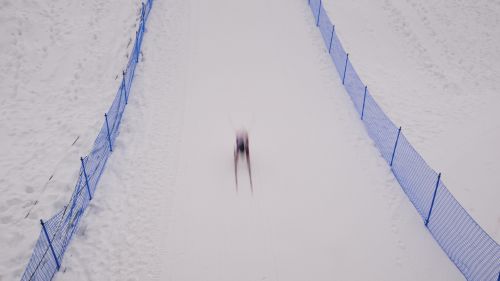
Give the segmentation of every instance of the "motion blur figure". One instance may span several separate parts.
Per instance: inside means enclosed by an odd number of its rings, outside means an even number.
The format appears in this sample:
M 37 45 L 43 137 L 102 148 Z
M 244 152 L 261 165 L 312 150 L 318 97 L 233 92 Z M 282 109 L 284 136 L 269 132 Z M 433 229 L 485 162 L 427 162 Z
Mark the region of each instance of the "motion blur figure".
M 238 174 L 237 176 L 238 165 L 240 157 L 244 157 L 246 160 L 249 176 L 250 180 L 250 184 L 252 193 L 253 193 L 253 188 L 251 172 L 250 156 L 249 145 L 249 141 L 248 134 L 246 130 L 239 130 L 236 134 L 236 145 L 234 151 L 234 159 L 235 173 L 236 189 L 238 192 Z

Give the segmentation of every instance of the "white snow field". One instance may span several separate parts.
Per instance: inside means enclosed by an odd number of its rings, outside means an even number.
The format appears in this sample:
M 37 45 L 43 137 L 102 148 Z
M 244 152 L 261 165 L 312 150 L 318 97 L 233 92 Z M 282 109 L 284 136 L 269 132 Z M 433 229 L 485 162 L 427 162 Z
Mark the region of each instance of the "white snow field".
M 370 140 L 338 78 L 305 0 L 243 1 L 215 0 L 155 0 L 144 39 L 142 56 L 114 150 L 95 195 L 66 254 L 56 280 L 461 280 L 465 279 L 433 239 Z M 0 281 L 20 278 L 39 232 L 39 218 L 48 218 L 68 200 L 78 173 L 78 157 L 89 149 L 120 82 L 118 78 L 127 60 L 140 1 L 114 1 L 73 3 L 66 1 L 5 1 L 0 4 L 2 39 L 0 90 L 0 250 Z M 454 18 L 447 0 L 442 3 L 340 0 L 325 3 L 345 48 L 351 52 L 353 63 L 389 116 L 405 128 L 411 141 L 432 166 L 442 171 L 448 187 L 494 239 L 499 240 L 500 220 L 498 202 L 498 156 L 498 120 L 489 118 L 498 102 L 498 68 L 495 64 L 498 27 L 477 24 L 483 13 L 498 21 L 498 5 L 482 3 L 451 7 L 468 15 Z M 254 189 L 252 196 L 245 169 L 241 167 L 239 192 L 235 191 L 233 159 L 234 131 L 245 126 L 250 134 Z M 466 24 L 479 32 L 466 44 L 455 44 Z M 474 47 L 480 47 L 483 58 L 477 61 Z M 412 27 L 422 18 L 425 26 Z M 450 55 L 437 59 L 443 51 Z
M 135 33 L 140 2 L 135 0 L 39 1 L 0 1 L 0 113 L 0 253 L 0 280 L 19 280 L 30 257 L 40 230 L 39 220 L 49 218 L 68 201 L 74 188 L 80 165 L 79 157 L 88 153 L 103 122 L 104 114 L 114 98 L 120 82 L 122 70 L 126 65 Z
M 403 128 L 404 133 L 432 168 L 443 173 L 442 178 L 458 201 L 492 238 L 500 243 L 500 147 L 500 119 L 498 115 L 500 104 L 500 2 L 484 0 L 474 1 L 459 1 L 451 0 L 429 1 L 409 0 L 405 1 L 385 0 L 323 0 L 324 7 L 336 25 L 336 31 L 345 49 L 351 53 L 349 57 L 361 78 L 369 87 L 373 96 L 392 120 Z

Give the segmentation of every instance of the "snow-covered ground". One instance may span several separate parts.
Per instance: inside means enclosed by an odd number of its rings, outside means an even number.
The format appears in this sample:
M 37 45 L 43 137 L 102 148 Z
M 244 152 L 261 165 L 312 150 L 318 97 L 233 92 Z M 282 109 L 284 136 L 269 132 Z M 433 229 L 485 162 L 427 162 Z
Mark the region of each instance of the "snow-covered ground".
M 405 134 L 431 167 L 443 173 L 443 180 L 448 188 L 462 205 L 493 239 L 500 241 L 500 149 L 500 119 L 497 114 L 500 104 L 500 2 L 484 0 L 474 1 L 456 1 L 452 0 L 430 1 L 409 0 L 405 1 L 383 0 L 323 0 L 326 9 L 346 50 L 350 53 L 350 58 L 361 78 L 371 90 L 372 94 L 392 120 L 403 128 Z
M 80 163 L 79 157 L 88 153 L 102 123 L 103 114 L 109 107 L 119 86 L 122 71 L 128 60 L 126 56 L 130 51 L 138 20 L 137 14 L 141 2 L 134 0 L 40 1 L 0 1 L 0 112 L 0 250 L 0 280 L 15 280 L 20 277 L 28 261 L 40 230 L 39 218 L 48 219 L 68 201 L 75 184 Z
M 94 198 L 66 255 L 58 280 L 461 280 L 462 276 L 434 241 L 367 136 L 325 50 L 306 1 L 155 0 L 143 46 L 143 61 L 139 67 L 117 142 Z M 7 249 L 0 259 L 0 280 L 19 279 L 39 231 L 38 218 L 46 218 L 68 200 L 78 171 L 78 156 L 87 152 L 119 83 L 119 74 L 125 64 L 140 1 L 122 1 L 88 1 L 76 4 L 65 1 L 5 1 L 0 8 L 1 29 L 5 30 L 1 43 L 0 150 L 0 249 Z M 480 25 L 498 20 L 498 7 L 479 2 L 466 6 L 449 7 L 451 0 L 438 3 L 357 0 L 325 3 L 355 66 L 389 116 L 404 127 L 410 139 L 434 168 L 442 171 L 448 187 L 479 222 L 498 242 L 500 229 L 497 186 L 498 154 L 498 121 L 487 118 L 498 98 L 494 95 L 499 69 L 494 62 L 498 27 Z M 240 192 L 235 192 L 232 155 L 235 128 L 246 126 L 250 132 L 255 194 L 251 196 L 244 169 L 240 169 Z

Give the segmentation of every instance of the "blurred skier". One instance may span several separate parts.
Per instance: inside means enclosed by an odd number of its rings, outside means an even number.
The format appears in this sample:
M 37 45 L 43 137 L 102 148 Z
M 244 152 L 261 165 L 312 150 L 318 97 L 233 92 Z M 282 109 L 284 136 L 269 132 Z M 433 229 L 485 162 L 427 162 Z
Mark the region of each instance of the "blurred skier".
M 237 169 L 240 156 L 241 157 L 245 157 L 246 158 L 247 166 L 250 180 L 251 190 L 253 194 L 253 188 L 251 172 L 250 156 L 249 147 L 249 141 L 248 134 L 246 130 L 239 130 L 236 134 L 236 146 L 234 150 L 234 157 L 235 173 L 236 189 L 238 192 L 238 184 Z

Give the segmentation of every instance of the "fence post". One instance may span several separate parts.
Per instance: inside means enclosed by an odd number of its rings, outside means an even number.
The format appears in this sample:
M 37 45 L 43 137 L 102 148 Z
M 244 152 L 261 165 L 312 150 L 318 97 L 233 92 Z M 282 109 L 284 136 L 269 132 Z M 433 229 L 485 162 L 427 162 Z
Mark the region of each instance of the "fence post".
M 144 2 L 140 3 L 142 4 L 141 17 L 141 21 L 144 21 L 145 10 L 145 6 Z
M 51 242 L 47 231 L 44 223 L 42 219 L 40 219 L 40 222 L 46 238 L 48 242 L 50 248 L 53 256 L 54 257 L 57 269 L 59 272 L 60 266 L 59 262 L 58 260 L 54 249 Z
M 123 81 L 122 79 L 123 88 L 125 95 L 125 101 L 127 105 L 128 103 L 128 95 L 126 85 L 126 80 L 125 82 L 126 76 L 126 72 L 124 71 L 122 72 L 123 76 Z
M 364 93 L 363 103 L 362 105 L 361 120 L 363 120 L 364 114 L 365 104 L 367 92 L 367 86 L 365 86 Z
M 135 46 L 136 58 L 136 63 L 138 63 L 139 59 L 139 50 L 138 41 L 139 43 L 138 38 L 138 34 L 139 34 L 137 30 L 136 32 L 136 40 L 135 44 L 136 42 Z
M 390 165 L 392 167 L 395 154 L 397 146 L 401 131 L 401 127 L 399 127 L 396 142 L 395 140 L 395 144 L 394 146 L 392 155 Z
M 438 187 L 440 182 L 441 173 L 439 173 L 438 176 L 432 200 L 429 212 L 427 218 L 425 220 L 425 226 L 427 227 L 433 208 L 433 204 L 434 206 L 435 199 L 437 192 Z
M 105 112 L 105 121 L 107 130 L 107 134 L 109 143 L 110 152 L 112 152 L 112 145 L 110 135 L 110 133 L 108 121 L 107 115 Z
M 88 178 L 88 176 L 87 176 L 85 167 L 84 162 L 82 156 L 81 159 L 82 167 L 84 175 L 86 181 L 86 185 L 89 196 L 89 201 L 92 200 L 92 195 L 90 189 Z
M 143 1 L 142 3 L 141 18 L 141 27 L 143 34 L 144 32 L 144 28 L 145 24 L 144 20 L 145 14 L 145 5 Z
M 343 77 L 342 82 L 343 86 L 344 84 L 346 75 L 346 71 L 348 62 L 349 55 L 347 52 L 346 57 L 346 59 L 345 64 Z
M 319 26 L 320 14 L 322 2 L 322 0 L 320 0 L 318 11 L 318 13 L 316 25 L 317 27 Z
M 331 38 L 329 46 L 329 53 L 331 53 L 331 50 L 333 38 L 335 29 L 335 25 L 332 25 L 332 29 Z
M 123 72 L 123 76 L 121 85 L 122 91 L 122 95 L 124 92 L 125 98 L 125 103 L 128 104 L 128 97 L 126 92 L 125 83 L 125 72 Z

